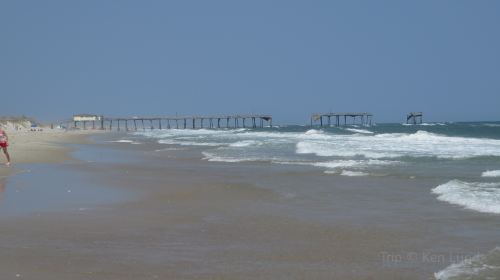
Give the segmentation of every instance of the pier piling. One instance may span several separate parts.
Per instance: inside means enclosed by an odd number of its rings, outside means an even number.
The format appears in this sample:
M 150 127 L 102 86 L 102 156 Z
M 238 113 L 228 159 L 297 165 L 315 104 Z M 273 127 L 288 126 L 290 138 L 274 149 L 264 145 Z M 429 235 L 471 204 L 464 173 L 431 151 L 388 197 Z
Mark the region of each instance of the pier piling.
M 422 123 L 422 119 L 423 113 L 421 112 L 411 112 L 407 114 L 407 116 L 406 123 L 409 124 L 409 123 L 416 124 L 420 124 Z
M 166 128 L 169 129 L 174 128 L 179 129 L 181 125 L 183 129 L 188 129 L 188 120 L 190 123 L 189 128 L 193 129 L 202 128 L 218 129 L 223 128 L 240 128 L 240 124 L 244 128 L 250 127 L 255 128 L 259 127 L 263 128 L 265 123 L 272 127 L 272 116 L 268 115 L 222 115 L 220 116 L 205 116 L 161 117 L 121 117 L 117 118 L 109 117 L 106 118 L 102 116 L 99 118 L 100 124 L 96 126 L 96 121 L 92 121 L 92 129 L 113 130 L 121 131 L 123 127 L 127 131 L 132 130 L 137 131 L 139 128 L 138 121 L 142 126 L 142 130 L 146 132 L 146 123 L 147 121 L 150 129 L 164 129 L 165 127 L 163 121 L 166 121 Z M 75 129 L 79 128 L 88 129 L 87 120 L 74 120 L 72 123 Z M 247 119 L 251 119 L 251 125 L 248 126 Z M 133 122 L 133 128 L 129 126 L 129 122 Z M 208 124 L 204 124 L 206 119 L 208 119 Z M 225 126 L 220 122 L 225 120 Z M 170 122 L 175 122 L 174 127 Z M 124 127 L 122 126 L 122 122 L 124 122 Z M 178 124 L 181 120 L 182 124 Z
M 319 121 L 319 126 L 323 127 L 324 125 L 323 118 L 326 118 L 326 122 L 328 127 L 332 126 L 332 116 L 334 119 L 334 126 L 348 125 L 348 119 L 349 117 L 353 124 L 357 124 L 365 126 L 370 126 L 372 123 L 373 114 L 369 113 L 356 113 L 348 112 L 346 113 L 323 113 L 313 114 L 310 120 L 311 126 L 312 126 Z M 341 117 L 343 117 L 344 121 L 342 125 L 341 121 Z

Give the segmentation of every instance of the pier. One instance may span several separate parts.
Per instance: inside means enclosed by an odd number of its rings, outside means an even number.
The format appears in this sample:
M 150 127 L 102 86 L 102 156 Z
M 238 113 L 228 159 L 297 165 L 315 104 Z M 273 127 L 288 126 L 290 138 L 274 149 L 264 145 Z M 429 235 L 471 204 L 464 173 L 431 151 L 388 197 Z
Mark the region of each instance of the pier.
M 320 127 L 327 126 L 337 126 L 354 124 L 358 124 L 364 126 L 371 126 L 372 122 L 373 114 L 369 113 L 356 113 L 348 112 L 346 113 L 321 113 L 312 115 L 310 121 L 312 126 L 319 123 Z
M 422 112 L 411 112 L 407 114 L 407 118 L 406 123 L 409 124 L 409 123 L 414 124 L 421 124 L 422 122 L 422 116 L 423 116 Z
M 90 129 L 111 130 L 115 129 L 121 131 L 155 129 L 197 129 L 206 128 L 210 129 L 233 128 L 262 128 L 266 125 L 272 128 L 272 116 L 268 115 L 258 115 L 251 114 L 247 115 L 230 115 L 208 116 L 186 116 L 164 117 L 108 117 L 93 115 L 74 115 L 71 128 Z

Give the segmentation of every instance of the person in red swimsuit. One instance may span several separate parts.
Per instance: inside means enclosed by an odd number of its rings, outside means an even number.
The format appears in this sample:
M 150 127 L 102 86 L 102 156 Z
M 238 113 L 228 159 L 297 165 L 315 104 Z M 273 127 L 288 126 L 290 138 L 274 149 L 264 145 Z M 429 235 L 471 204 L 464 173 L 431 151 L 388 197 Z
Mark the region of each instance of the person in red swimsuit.
M 2 149 L 7 159 L 7 161 L 6 165 L 9 166 L 10 166 L 10 156 L 7 149 L 8 145 L 8 137 L 6 132 L 0 126 L 0 146 Z

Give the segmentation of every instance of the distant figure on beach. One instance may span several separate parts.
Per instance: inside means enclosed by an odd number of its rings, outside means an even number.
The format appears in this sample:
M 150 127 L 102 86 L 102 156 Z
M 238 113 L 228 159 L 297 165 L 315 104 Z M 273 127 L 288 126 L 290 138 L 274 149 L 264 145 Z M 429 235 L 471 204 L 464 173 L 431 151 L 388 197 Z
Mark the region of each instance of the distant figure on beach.
M 10 166 L 10 156 L 7 149 L 8 145 L 8 136 L 1 126 L 0 129 L 0 146 L 2 149 L 7 159 L 7 161 L 6 165 L 9 166 Z

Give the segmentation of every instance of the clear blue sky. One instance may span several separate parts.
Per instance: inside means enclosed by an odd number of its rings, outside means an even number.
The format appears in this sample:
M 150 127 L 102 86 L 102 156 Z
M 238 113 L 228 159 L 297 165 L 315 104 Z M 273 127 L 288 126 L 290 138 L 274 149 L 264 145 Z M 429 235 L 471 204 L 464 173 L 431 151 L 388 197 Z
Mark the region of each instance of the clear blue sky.
M 67 118 L 75 113 L 95 113 L 118 116 L 190 114 L 269 113 L 280 123 L 306 123 L 310 113 L 326 111 L 366 111 L 374 113 L 378 122 L 402 122 L 408 111 L 424 111 L 427 120 L 444 121 L 473 120 L 500 120 L 500 1 L 254 1 L 112 1 L 108 0 L 56 1 L 36 1 L 0 0 L 0 73 L 1 115 L 16 115 L 25 114 L 46 120 Z

